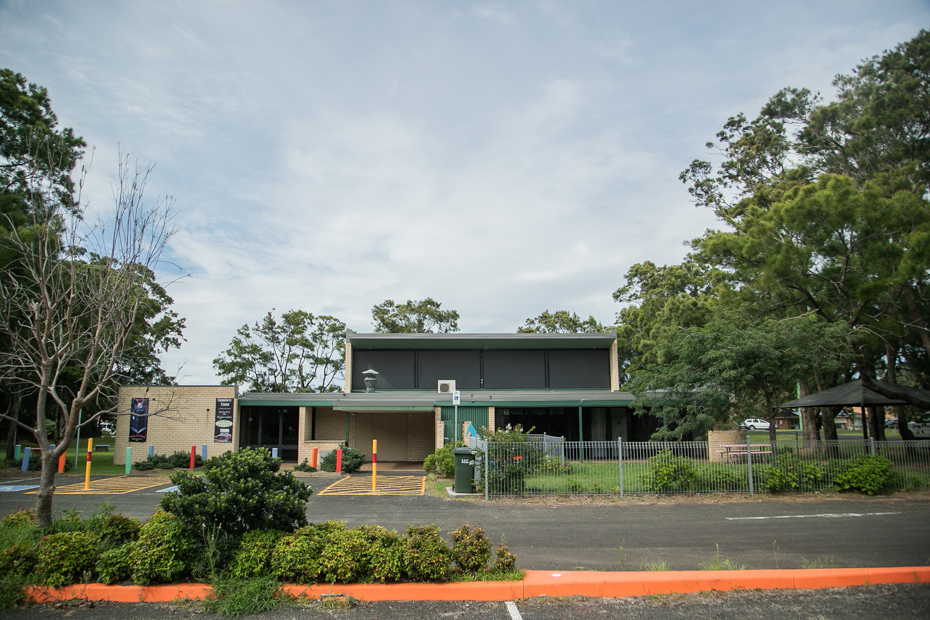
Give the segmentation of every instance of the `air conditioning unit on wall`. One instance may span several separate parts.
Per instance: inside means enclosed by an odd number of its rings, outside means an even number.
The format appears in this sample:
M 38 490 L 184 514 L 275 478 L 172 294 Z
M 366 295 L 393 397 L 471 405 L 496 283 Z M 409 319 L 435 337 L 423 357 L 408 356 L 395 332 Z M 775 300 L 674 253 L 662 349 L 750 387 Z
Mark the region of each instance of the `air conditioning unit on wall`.
M 456 390 L 456 380 L 438 380 L 438 393 L 451 394 Z

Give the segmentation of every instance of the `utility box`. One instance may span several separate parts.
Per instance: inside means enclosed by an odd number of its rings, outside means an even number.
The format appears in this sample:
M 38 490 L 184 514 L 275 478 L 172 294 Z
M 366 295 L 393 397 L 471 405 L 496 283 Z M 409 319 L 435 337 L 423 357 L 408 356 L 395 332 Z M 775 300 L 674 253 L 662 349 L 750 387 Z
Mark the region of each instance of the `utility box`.
M 458 448 L 453 451 L 455 462 L 454 474 L 455 472 L 453 491 L 457 493 L 474 493 L 473 483 L 475 468 L 475 457 L 478 451 L 470 448 Z

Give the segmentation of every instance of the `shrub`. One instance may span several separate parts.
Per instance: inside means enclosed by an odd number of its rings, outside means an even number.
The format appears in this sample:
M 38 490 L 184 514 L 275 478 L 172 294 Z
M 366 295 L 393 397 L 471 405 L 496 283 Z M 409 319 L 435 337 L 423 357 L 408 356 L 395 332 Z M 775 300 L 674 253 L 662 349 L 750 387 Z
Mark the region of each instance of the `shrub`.
M 0 575 L 9 576 L 14 576 L 20 578 L 25 578 L 33 574 L 38 564 L 38 550 L 36 545 L 32 541 L 21 544 L 17 544 L 0 549 Z
M 79 531 L 49 534 L 40 541 L 36 569 L 36 575 L 41 582 L 53 587 L 60 587 L 76 582 L 89 581 L 94 569 L 99 539 L 91 533 Z
M 27 524 L 35 524 L 35 515 L 31 509 L 20 509 L 11 511 L 0 520 L 0 526 L 8 526 L 15 527 Z
M 887 489 L 892 481 L 892 473 L 893 465 L 891 461 L 884 457 L 877 455 L 861 455 L 850 461 L 844 471 L 835 476 L 834 483 L 839 491 L 851 491 L 871 495 L 882 492 Z
M 353 473 L 359 470 L 363 464 L 366 454 L 348 446 L 346 443 L 339 447 L 342 451 L 342 472 L 347 473 Z M 327 472 L 335 472 L 337 455 L 336 450 L 333 450 L 324 457 L 320 462 L 320 470 Z
M 0 610 L 7 610 L 19 607 L 27 602 L 27 595 L 23 579 L 14 575 L 4 574 L 0 579 Z
M 438 474 L 446 478 L 452 478 L 454 475 L 454 449 L 465 445 L 460 441 L 447 443 L 433 453 L 426 457 L 423 464 L 423 468 L 426 472 Z
M 355 528 L 364 535 L 368 543 L 368 554 L 369 578 L 383 583 L 403 580 L 404 576 L 404 563 L 405 548 L 402 537 L 395 530 L 388 530 L 380 526 L 372 525 L 367 525 Z
M 131 554 L 132 578 L 137 584 L 146 585 L 173 582 L 189 572 L 189 568 L 197 553 L 202 550 L 202 545 L 192 531 L 176 515 L 158 510 L 141 528 L 138 540 L 132 544 Z
M 525 477 L 533 475 L 542 462 L 545 455 L 544 447 L 529 436 L 534 428 L 524 431 L 520 423 L 512 427 L 509 423 L 505 428 L 492 431 L 484 427 L 480 428 L 483 438 L 491 443 L 487 473 L 487 483 L 490 490 L 518 494 L 526 491 Z M 477 460 L 479 469 L 484 466 L 484 455 L 479 453 Z M 476 486 L 483 489 L 484 480 L 475 480 Z
M 296 479 L 291 472 L 280 472 L 281 459 L 272 458 L 268 449 L 260 448 L 228 452 L 208 460 L 204 465 L 202 478 L 186 471 L 174 472 L 170 478 L 179 489 L 162 497 L 161 508 L 178 516 L 183 524 L 195 531 L 221 529 L 223 534 L 233 537 L 237 543 L 242 535 L 251 530 L 279 530 L 288 532 L 307 524 L 306 503 L 313 491 L 303 483 Z
M 279 530 L 252 530 L 244 535 L 234 555 L 230 568 L 230 574 L 236 579 L 248 579 L 273 575 L 272 558 L 275 547 L 285 533 Z
M 95 569 L 98 575 L 98 579 L 101 583 L 108 584 L 114 584 L 127 580 L 132 576 L 133 564 L 132 556 L 133 550 L 133 543 L 127 543 L 110 548 L 102 552 L 97 559 Z
M 677 456 L 670 450 L 663 450 L 648 459 L 648 471 L 644 480 L 644 485 L 647 491 L 662 492 L 686 491 L 692 488 L 697 479 L 697 470 L 692 461 L 685 457 Z
M 444 581 L 448 578 L 450 571 L 451 554 L 448 546 L 442 538 L 438 527 L 434 525 L 427 526 L 409 526 L 404 535 L 403 543 L 405 550 L 405 571 L 409 578 L 416 581 Z
M 795 454 L 789 451 L 785 451 L 778 454 L 773 467 L 766 470 L 766 488 L 773 493 L 780 493 L 810 487 L 823 479 L 824 473 L 822 469 L 816 465 L 802 462 Z
M 340 528 L 334 528 L 323 532 L 324 543 L 319 556 L 320 579 L 328 583 L 349 583 L 362 580 L 368 573 L 369 546 L 367 538 L 363 532 L 356 530 L 348 530 L 343 523 Z
M 295 471 L 312 473 L 317 471 L 317 469 L 309 464 L 308 459 L 305 458 L 300 464 L 296 465 L 293 469 Z
M 498 544 L 496 551 L 494 565 L 494 570 L 499 571 L 513 571 L 516 567 L 516 556 L 510 551 L 508 546 L 502 542 Z
M 273 569 L 275 578 L 283 582 L 299 584 L 312 584 L 317 582 L 320 573 L 319 556 L 323 546 L 323 537 L 315 526 L 311 525 L 300 529 L 289 535 L 280 538 L 272 551 L 271 565 Z
M 490 558 L 492 545 L 482 528 L 471 528 L 467 523 L 458 529 L 450 533 L 452 544 L 451 556 L 456 565 L 464 571 L 474 573 L 486 569 Z
M 105 504 L 87 520 L 85 524 L 86 529 L 99 537 L 102 551 L 137 540 L 141 527 L 140 520 L 117 513 L 113 513 L 114 507 Z
M 156 454 L 149 456 L 144 460 L 134 464 L 133 468 L 140 471 L 158 469 L 189 469 L 190 465 L 190 452 L 178 451 L 170 455 Z M 195 468 L 200 468 L 206 463 L 200 454 L 195 454 Z

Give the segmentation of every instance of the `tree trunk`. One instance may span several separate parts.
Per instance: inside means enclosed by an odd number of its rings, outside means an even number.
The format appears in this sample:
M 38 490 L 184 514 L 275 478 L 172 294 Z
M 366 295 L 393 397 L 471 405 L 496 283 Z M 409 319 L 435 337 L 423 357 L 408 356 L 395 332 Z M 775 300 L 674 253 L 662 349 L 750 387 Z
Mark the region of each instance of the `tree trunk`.
M 57 456 L 47 449 L 43 450 L 39 489 L 38 488 L 35 510 L 35 523 L 40 528 L 47 528 L 51 525 L 52 517 L 52 503 L 55 486 L 55 475 L 57 472 Z
M 826 407 L 822 409 L 822 420 L 824 435 L 824 439 L 830 441 L 836 441 L 838 438 L 835 423 L 835 417 L 841 409 L 840 407 Z

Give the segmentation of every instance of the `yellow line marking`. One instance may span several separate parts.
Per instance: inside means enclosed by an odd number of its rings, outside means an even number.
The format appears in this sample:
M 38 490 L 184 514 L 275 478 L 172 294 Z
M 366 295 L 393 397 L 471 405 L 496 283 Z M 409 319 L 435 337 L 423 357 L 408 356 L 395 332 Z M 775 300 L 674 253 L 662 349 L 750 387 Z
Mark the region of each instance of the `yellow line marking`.
M 426 478 L 422 476 L 379 476 L 376 493 L 371 491 L 371 477 L 355 477 L 347 476 L 328 486 L 318 493 L 318 495 L 341 495 L 345 496 L 382 495 L 424 495 Z
M 171 483 L 167 477 L 151 478 L 132 478 L 125 476 L 120 476 L 91 481 L 89 490 L 85 490 L 83 482 L 69 484 L 55 487 L 55 495 L 64 494 L 73 495 L 88 494 L 125 494 Z M 37 494 L 37 491 L 30 491 L 25 494 Z

